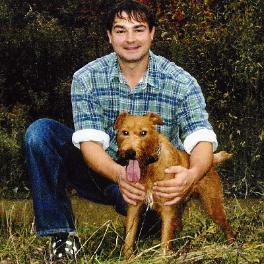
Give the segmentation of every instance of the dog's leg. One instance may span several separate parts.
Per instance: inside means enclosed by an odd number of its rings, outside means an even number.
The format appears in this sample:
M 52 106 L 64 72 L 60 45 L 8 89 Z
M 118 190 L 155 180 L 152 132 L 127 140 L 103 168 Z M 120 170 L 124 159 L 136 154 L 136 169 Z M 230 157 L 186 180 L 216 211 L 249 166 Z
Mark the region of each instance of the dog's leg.
M 227 220 L 224 208 L 223 201 L 223 194 L 222 185 L 218 173 L 215 171 L 210 171 L 206 176 L 201 182 L 201 185 L 197 189 L 202 203 L 206 210 L 208 214 L 216 224 L 218 224 L 225 233 L 227 239 L 229 243 L 235 242 L 235 237 L 231 227 Z
M 164 255 L 168 255 L 170 251 L 171 247 L 171 241 L 173 238 L 176 222 L 176 210 L 174 206 L 163 206 L 165 207 L 161 207 L 162 231 L 161 229 L 161 243 L 162 251 Z
M 183 226 L 182 219 L 184 211 L 186 207 L 187 203 L 186 201 L 182 201 L 176 204 L 176 206 L 175 211 L 176 209 L 175 220 L 175 229 L 177 232 L 181 232 L 183 228 Z
M 124 247 L 123 252 L 126 259 L 127 257 L 127 259 L 131 257 L 133 252 L 133 248 L 135 241 L 138 227 L 140 210 L 142 206 L 142 204 L 139 204 L 135 206 L 133 205 L 129 205 L 128 208 L 126 222 L 126 234 Z

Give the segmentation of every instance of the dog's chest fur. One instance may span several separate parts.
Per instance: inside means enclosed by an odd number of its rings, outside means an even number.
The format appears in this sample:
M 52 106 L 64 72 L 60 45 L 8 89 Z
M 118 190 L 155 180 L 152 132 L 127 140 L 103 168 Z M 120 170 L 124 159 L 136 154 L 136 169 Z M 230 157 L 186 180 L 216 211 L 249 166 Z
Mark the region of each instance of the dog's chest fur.
M 159 211 L 159 207 L 167 200 L 165 198 L 161 198 L 154 195 L 152 190 L 153 188 L 154 182 L 159 181 L 171 179 L 174 177 L 174 174 L 169 174 L 164 172 L 166 168 L 172 166 L 176 166 L 180 164 L 185 167 L 189 167 L 188 155 L 187 153 L 178 151 L 165 137 L 161 136 L 160 138 L 161 146 L 160 155 L 157 161 L 146 166 L 141 168 L 142 176 L 140 182 L 145 186 L 146 190 L 146 197 L 145 202 L 148 207 Z
M 164 173 L 165 167 L 161 166 L 159 167 L 153 164 L 149 165 L 148 164 L 148 169 L 143 172 L 142 179 L 139 181 L 145 186 L 146 190 L 146 196 L 145 203 L 149 209 L 158 209 L 159 205 L 160 205 L 165 201 L 164 198 L 162 198 L 158 197 L 153 194 L 153 188 L 154 182 L 162 180 L 169 179 L 173 178 L 173 174 L 166 174 Z

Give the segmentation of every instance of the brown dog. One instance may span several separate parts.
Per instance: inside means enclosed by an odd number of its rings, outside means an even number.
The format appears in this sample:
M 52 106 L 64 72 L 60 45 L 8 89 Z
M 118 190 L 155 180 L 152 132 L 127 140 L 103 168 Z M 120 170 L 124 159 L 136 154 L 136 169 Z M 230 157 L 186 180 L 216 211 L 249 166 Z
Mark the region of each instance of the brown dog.
M 174 174 L 165 174 L 164 170 L 171 166 L 180 165 L 187 168 L 189 167 L 189 156 L 186 152 L 177 150 L 169 141 L 165 136 L 161 134 L 155 129 L 155 125 L 162 125 L 163 122 L 160 116 L 154 113 L 150 113 L 144 116 L 134 116 L 127 113 L 121 113 L 117 119 L 115 125 L 117 132 L 117 137 L 118 151 L 120 158 L 128 160 L 127 171 L 127 176 L 130 181 L 139 182 L 145 186 L 147 194 L 146 204 L 156 210 L 160 214 L 162 222 L 161 239 L 161 246 L 164 254 L 168 253 L 171 247 L 171 242 L 175 228 L 179 231 L 182 229 L 182 216 L 184 208 L 184 203 L 171 206 L 162 206 L 166 199 L 158 197 L 152 196 L 152 189 L 154 182 L 166 179 L 174 178 Z M 234 235 L 230 226 L 227 221 L 223 205 L 223 197 L 221 181 L 217 172 L 212 167 L 209 171 L 192 190 L 188 196 L 195 194 L 199 197 L 209 215 L 222 229 L 225 233 L 227 240 L 231 242 L 234 241 Z M 139 203 L 136 205 L 129 205 L 127 214 L 126 225 L 126 235 L 124 249 L 124 255 L 128 259 L 132 254 L 138 226 L 140 211 L 144 203 Z M 230 155 L 225 152 L 220 152 L 214 155 L 214 165 L 228 159 Z

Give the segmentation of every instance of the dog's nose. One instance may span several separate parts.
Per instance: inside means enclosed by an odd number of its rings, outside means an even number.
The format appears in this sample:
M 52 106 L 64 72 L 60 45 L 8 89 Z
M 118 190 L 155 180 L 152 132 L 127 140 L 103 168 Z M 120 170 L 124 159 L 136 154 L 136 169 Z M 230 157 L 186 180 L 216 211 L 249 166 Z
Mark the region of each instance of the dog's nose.
M 128 159 L 135 159 L 136 155 L 136 151 L 135 151 L 132 149 L 128 149 L 125 153 L 125 158 Z

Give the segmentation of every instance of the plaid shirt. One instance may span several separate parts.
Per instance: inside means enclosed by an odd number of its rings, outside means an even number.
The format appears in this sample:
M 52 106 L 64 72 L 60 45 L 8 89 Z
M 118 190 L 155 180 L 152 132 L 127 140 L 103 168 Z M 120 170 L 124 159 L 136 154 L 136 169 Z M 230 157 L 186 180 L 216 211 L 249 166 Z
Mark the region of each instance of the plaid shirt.
M 205 109 L 205 101 L 200 88 L 196 80 L 189 74 L 181 68 L 164 58 L 153 54 L 150 50 L 150 59 L 148 69 L 142 80 L 134 89 L 130 89 L 120 70 L 116 54 L 112 53 L 89 63 L 74 74 L 72 85 L 72 102 L 75 131 L 73 135 L 73 142 L 77 147 L 80 142 L 92 140 L 101 142 L 108 153 L 115 159 L 117 149 L 116 138 L 116 134 L 113 128 L 114 123 L 117 117 L 120 113 L 125 111 L 135 115 L 141 115 L 151 112 L 157 113 L 164 119 L 164 125 L 158 127 L 158 130 L 166 135 L 174 145 L 180 149 L 184 149 L 188 152 L 200 141 L 209 141 L 213 143 L 215 149 L 217 145 L 216 137 L 208 120 L 208 115 Z M 188 144 L 193 146 L 185 147 L 184 140 Z

